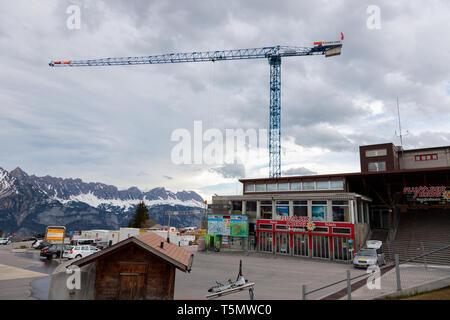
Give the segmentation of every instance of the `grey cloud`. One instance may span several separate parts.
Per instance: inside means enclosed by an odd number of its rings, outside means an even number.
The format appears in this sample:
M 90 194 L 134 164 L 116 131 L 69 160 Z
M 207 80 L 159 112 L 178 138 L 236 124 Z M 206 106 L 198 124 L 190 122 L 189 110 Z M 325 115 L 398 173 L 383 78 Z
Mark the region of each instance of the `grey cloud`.
M 245 176 L 245 169 L 244 165 L 240 164 L 226 164 L 225 166 L 210 169 L 211 172 L 215 172 L 221 175 L 225 178 L 244 178 Z
M 282 174 L 283 176 L 306 175 L 312 175 L 317 174 L 317 172 L 310 170 L 304 167 L 299 167 L 297 168 L 293 168 L 283 171 Z
M 175 4 L 163 1 L 61 1 L 33 8 L 24 0 L 3 3 L 0 18 L 0 67 L 7 76 L 0 79 L 0 142 L 2 149 L 0 159 L 5 166 L 13 168 L 19 165 L 54 175 L 64 171 L 82 177 L 87 171 L 95 175 L 91 179 L 103 181 L 113 171 L 117 180 L 108 183 L 135 185 L 136 172 L 153 172 L 148 162 L 176 180 L 176 172 L 171 171 L 170 152 L 174 145 L 169 136 L 176 128 L 187 128 L 192 134 L 193 120 L 203 120 L 205 128 L 268 129 L 269 103 L 269 67 L 266 60 L 102 68 L 49 68 L 47 62 L 54 58 L 81 59 L 269 46 L 274 45 L 302 45 L 315 40 L 334 40 L 343 30 L 345 39 L 342 55 L 337 57 L 295 57 L 282 59 L 282 138 L 293 137 L 298 146 L 319 147 L 338 152 L 357 152 L 359 145 L 397 140 L 395 98 L 399 95 L 404 127 L 412 133 L 404 138 L 405 144 L 415 147 L 449 143 L 448 126 L 450 100 L 447 63 L 450 43 L 442 39 L 442 30 L 450 29 L 448 1 L 394 3 L 388 0 L 376 1 L 381 10 L 381 30 L 369 30 L 366 26 L 368 1 L 317 1 L 313 3 L 296 1 L 185 1 Z M 66 8 L 71 4 L 81 5 L 81 30 L 66 29 Z M 221 167 L 214 170 L 225 177 L 244 177 L 255 165 L 245 163 L 246 167 Z M 366 104 L 379 100 L 385 106 L 381 113 L 373 114 Z M 205 168 L 184 165 L 183 172 L 194 175 Z M 160 173 L 152 177 L 156 183 L 170 182 Z M 58 162 L 59 172 L 51 171 Z

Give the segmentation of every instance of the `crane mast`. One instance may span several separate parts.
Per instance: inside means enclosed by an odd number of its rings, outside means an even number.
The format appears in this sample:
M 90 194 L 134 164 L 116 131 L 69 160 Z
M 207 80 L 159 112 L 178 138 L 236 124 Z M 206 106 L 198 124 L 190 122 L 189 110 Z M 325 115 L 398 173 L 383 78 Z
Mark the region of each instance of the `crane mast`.
M 182 53 L 172 53 L 159 55 L 131 57 L 109 58 L 85 60 L 53 60 L 48 64 L 52 67 L 72 67 L 95 66 L 108 66 L 152 64 L 178 63 L 238 60 L 251 59 L 259 59 L 263 58 L 268 59 L 270 70 L 270 79 L 269 126 L 269 177 L 281 177 L 281 57 L 324 55 L 328 57 L 340 55 L 343 42 L 343 34 L 341 33 L 341 41 L 320 41 L 316 42 L 311 46 L 302 47 L 290 46 L 273 46 L 269 47 L 211 51 Z

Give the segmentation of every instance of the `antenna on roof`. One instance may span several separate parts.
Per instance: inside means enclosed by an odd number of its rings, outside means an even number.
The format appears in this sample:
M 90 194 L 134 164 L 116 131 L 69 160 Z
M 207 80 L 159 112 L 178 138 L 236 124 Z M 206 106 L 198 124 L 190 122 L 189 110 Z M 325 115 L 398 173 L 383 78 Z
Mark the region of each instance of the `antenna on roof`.
M 403 153 L 403 138 L 401 124 L 400 111 L 399 104 L 399 100 L 397 96 L 397 107 L 398 115 L 399 131 L 400 145 L 402 153 Z M 409 133 L 407 130 L 407 134 Z M 397 136 L 397 133 L 396 134 Z
M 398 98 L 397 96 L 397 108 L 398 114 L 399 130 L 400 144 L 402 148 L 403 151 L 403 145 L 402 136 L 401 125 L 400 112 Z

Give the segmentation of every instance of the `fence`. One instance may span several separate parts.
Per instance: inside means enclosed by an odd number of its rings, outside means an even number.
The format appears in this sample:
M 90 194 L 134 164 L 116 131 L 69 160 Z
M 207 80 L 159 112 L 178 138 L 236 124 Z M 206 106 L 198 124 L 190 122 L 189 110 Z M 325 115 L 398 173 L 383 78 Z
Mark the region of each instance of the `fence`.
M 387 293 L 396 292 L 422 284 L 431 281 L 442 279 L 450 276 L 450 266 L 428 265 L 426 257 L 444 250 L 450 249 L 450 244 L 442 247 L 403 261 L 399 261 L 399 255 L 395 253 L 395 262 L 386 265 L 380 268 L 376 267 L 356 276 L 352 277 L 350 270 L 347 270 L 346 278 L 312 290 L 308 291 L 306 285 L 302 285 L 302 300 L 307 300 L 307 297 L 313 294 L 322 293 L 318 299 L 327 300 L 335 300 L 347 297 L 347 299 L 372 299 Z M 333 293 L 327 292 L 325 290 L 333 287 L 337 289 Z M 360 279 L 355 282 L 352 281 Z

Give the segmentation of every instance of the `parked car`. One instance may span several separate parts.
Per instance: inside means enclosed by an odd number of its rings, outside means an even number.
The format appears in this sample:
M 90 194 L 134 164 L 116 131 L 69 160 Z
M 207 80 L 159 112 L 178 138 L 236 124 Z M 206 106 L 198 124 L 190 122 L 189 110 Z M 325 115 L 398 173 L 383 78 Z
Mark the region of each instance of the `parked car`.
M 75 239 L 77 240 L 72 240 L 70 241 L 70 245 L 74 246 L 83 245 L 91 245 L 96 242 L 94 239 Z
M 73 259 L 76 258 L 82 258 L 94 253 L 95 253 L 101 250 L 93 246 L 87 245 L 83 245 L 81 246 L 70 246 L 65 249 L 63 254 L 63 258 Z
M 380 266 L 386 264 L 385 257 L 384 253 L 378 253 L 377 250 L 381 248 L 383 242 L 376 240 L 367 240 L 366 243 L 366 247 L 359 250 L 357 254 L 354 257 L 353 262 L 353 266 L 357 268 L 368 268 L 369 266 L 376 265 Z
M 7 245 L 11 243 L 11 240 L 8 238 L 0 238 L 0 244 L 3 245 Z
M 100 250 L 106 249 L 105 248 L 109 247 L 109 242 L 96 242 L 91 245 Z
M 51 259 L 59 258 L 61 256 L 61 252 L 62 252 L 68 247 L 67 245 L 57 244 L 52 244 L 52 245 L 45 247 L 41 250 L 40 255 L 41 256 L 45 257 L 50 260 Z
M 33 248 L 40 250 L 44 248 L 52 245 L 53 244 L 47 241 L 43 240 L 38 244 L 38 245 Z
M 32 243 L 31 247 L 37 249 L 39 246 L 44 240 L 42 239 L 37 239 Z

